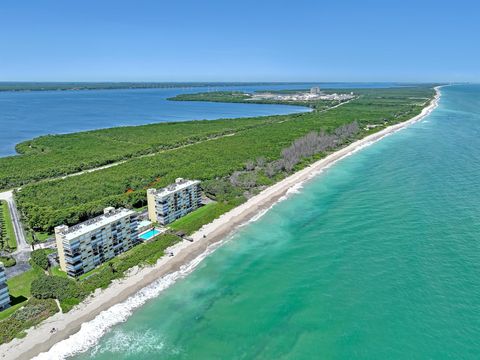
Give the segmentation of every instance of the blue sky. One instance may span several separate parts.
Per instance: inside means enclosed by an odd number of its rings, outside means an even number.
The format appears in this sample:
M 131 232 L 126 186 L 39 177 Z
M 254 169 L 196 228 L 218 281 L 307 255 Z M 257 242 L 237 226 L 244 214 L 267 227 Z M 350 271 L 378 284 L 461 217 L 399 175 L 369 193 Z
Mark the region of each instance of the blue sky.
M 168 1 L 158 0 L 40 0 L 2 0 L 0 4 L 0 81 L 310 81 L 480 81 L 480 4 L 472 0 L 395 0 L 369 1 L 277 0 L 273 1 L 183 0 Z

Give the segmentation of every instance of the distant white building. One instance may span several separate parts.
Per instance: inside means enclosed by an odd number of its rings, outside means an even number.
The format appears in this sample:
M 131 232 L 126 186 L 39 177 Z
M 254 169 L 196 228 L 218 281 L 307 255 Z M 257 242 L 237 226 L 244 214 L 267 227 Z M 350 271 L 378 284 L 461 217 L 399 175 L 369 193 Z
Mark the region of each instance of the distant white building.
M 6 282 L 7 281 L 3 264 L 0 261 L 0 311 L 4 310 L 10 306 L 10 298 L 9 293 L 8 286 Z
M 269 92 L 264 92 L 256 94 L 253 94 L 249 100 L 265 100 L 286 101 L 284 102 L 293 101 L 314 101 L 318 100 L 335 101 L 345 101 L 350 100 L 356 98 L 352 91 L 350 94 L 324 93 L 321 91 L 319 87 L 313 87 L 308 91 L 300 91 L 296 93 L 282 94 L 273 93 Z
M 177 178 L 175 183 L 162 189 L 148 189 L 147 192 L 148 212 L 149 218 L 152 222 L 157 222 L 160 224 L 165 225 L 170 223 L 181 217 L 182 217 L 198 208 L 201 204 L 200 181 L 198 180 L 186 180 L 181 178 Z

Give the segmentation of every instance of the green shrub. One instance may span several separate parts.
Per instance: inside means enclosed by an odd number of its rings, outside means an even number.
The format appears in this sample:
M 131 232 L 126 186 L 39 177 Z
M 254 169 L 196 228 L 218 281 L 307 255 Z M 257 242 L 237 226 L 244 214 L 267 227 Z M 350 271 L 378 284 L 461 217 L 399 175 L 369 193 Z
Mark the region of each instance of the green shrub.
M 16 261 L 15 258 L 8 256 L 0 256 L 0 262 L 6 267 L 11 267 L 16 265 Z
M 62 310 L 63 313 L 66 313 L 70 311 L 75 305 L 79 304 L 81 300 L 76 298 L 68 298 L 60 301 L 60 306 Z
M 32 296 L 38 299 L 59 299 L 63 313 L 69 311 L 72 307 L 80 302 L 89 294 L 100 288 L 107 288 L 113 280 L 123 277 L 126 271 L 136 265 L 153 264 L 164 255 L 165 249 L 176 243 L 180 240 L 176 235 L 164 234 L 147 243 L 141 244 L 111 260 L 92 272 L 93 273 L 84 280 L 76 281 L 70 278 L 48 275 L 43 275 L 33 280 L 30 288 Z
M 170 224 L 171 229 L 184 232 L 189 235 L 200 229 L 204 225 L 211 222 L 233 208 L 233 205 L 219 202 L 221 203 L 210 203 L 183 217 Z
M 31 260 L 42 269 L 47 270 L 49 266 L 48 256 L 47 255 L 47 251 L 44 249 L 40 249 L 32 251 L 31 256 Z
M 404 88 L 355 90 L 359 98 L 344 105 L 325 112 L 314 111 L 306 113 L 230 120 L 222 125 L 222 133 L 228 133 L 232 136 L 218 137 L 214 140 L 194 143 L 194 139 L 203 139 L 205 127 L 217 126 L 215 121 L 208 123 L 190 122 L 181 129 L 192 146 L 181 147 L 138 159 L 136 151 L 128 148 L 133 136 L 138 142 L 132 142 L 142 148 L 146 136 L 151 140 L 151 147 L 159 139 L 166 139 L 167 129 L 181 131 L 177 124 L 169 124 L 162 127 L 126 128 L 109 129 L 102 132 L 76 134 L 37 139 L 33 143 L 48 141 L 50 150 L 43 155 L 34 154 L 12 158 L 22 162 L 31 157 L 48 161 L 48 166 L 58 167 L 58 163 L 74 166 L 79 159 L 75 155 L 71 160 L 65 159 L 68 153 L 74 153 L 82 158 L 85 154 L 84 150 L 98 149 L 98 137 L 125 140 L 118 148 L 132 154 L 132 158 L 119 165 L 60 180 L 40 182 L 23 186 L 15 195 L 18 206 L 25 216 L 27 224 L 34 230 L 52 231 L 55 226 L 61 224 L 74 224 L 100 214 L 105 206 L 142 207 L 146 202 L 146 189 L 150 187 L 163 187 L 173 182 L 179 177 L 198 179 L 205 183 L 207 192 L 211 192 L 221 200 L 229 201 L 238 190 L 225 183 L 206 183 L 211 180 L 224 178 L 244 169 L 246 164 L 260 157 L 264 158 L 264 163 L 282 159 L 282 151 L 296 140 L 314 131 L 330 134 L 340 127 L 356 122 L 361 130 L 368 124 L 384 125 L 385 118 L 391 124 L 405 120 L 418 114 L 434 91 L 428 87 L 404 87 Z M 22 175 L 14 167 L 2 166 L 0 160 L 0 175 L 23 177 L 30 174 L 36 166 L 26 167 L 30 173 Z M 116 150 L 107 148 L 98 153 L 111 159 L 116 158 Z M 247 184 L 264 182 L 257 179 L 248 179 Z M 224 132 L 224 126 L 233 126 L 237 127 Z M 58 155 L 58 161 L 51 158 L 54 153 Z M 17 179 L 22 182 L 28 179 Z
M 82 298 L 82 294 L 75 281 L 69 278 L 62 277 L 56 276 L 46 276 L 46 275 L 38 278 L 33 281 L 31 285 L 31 293 L 35 298 L 42 299 L 46 299 L 51 298 L 61 300 L 73 298 Z
M 54 300 L 51 299 L 43 300 L 32 298 L 27 302 L 25 306 L 19 309 L 6 319 L 1 321 L 0 322 L 0 343 L 5 343 L 10 341 L 16 337 L 23 337 L 25 334 L 25 330 L 40 323 L 40 322 L 58 312 L 58 308 Z

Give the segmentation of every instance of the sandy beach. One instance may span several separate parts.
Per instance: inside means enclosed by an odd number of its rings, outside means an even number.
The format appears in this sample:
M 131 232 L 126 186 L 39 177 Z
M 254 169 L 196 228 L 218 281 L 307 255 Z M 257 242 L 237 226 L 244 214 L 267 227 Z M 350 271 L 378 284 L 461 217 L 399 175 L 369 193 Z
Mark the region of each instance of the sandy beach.
M 9 343 L 0 346 L 0 359 L 30 359 L 42 352 L 48 351 L 54 344 L 78 332 L 82 324 L 92 320 L 103 311 L 127 299 L 156 280 L 180 269 L 182 265 L 187 264 L 203 253 L 212 245 L 222 240 L 230 234 L 239 226 L 249 221 L 259 213 L 269 208 L 285 195 L 290 188 L 309 179 L 313 176 L 342 158 L 360 149 L 416 122 L 428 115 L 436 108 L 440 95 L 440 87 L 436 87 L 436 97 L 424 108 L 420 114 L 409 120 L 386 128 L 355 142 L 316 162 L 266 189 L 243 204 L 223 215 L 219 218 L 206 225 L 192 236 L 193 242 L 184 241 L 172 247 L 173 257 L 164 256 L 153 266 L 132 269 L 126 278 L 115 281 L 106 290 L 99 290 L 70 312 L 65 314 L 56 314 L 35 328 L 30 329 L 24 339 L 15 339 Z M 53 327 L 58 330 L 53 334 L 49 333 Z

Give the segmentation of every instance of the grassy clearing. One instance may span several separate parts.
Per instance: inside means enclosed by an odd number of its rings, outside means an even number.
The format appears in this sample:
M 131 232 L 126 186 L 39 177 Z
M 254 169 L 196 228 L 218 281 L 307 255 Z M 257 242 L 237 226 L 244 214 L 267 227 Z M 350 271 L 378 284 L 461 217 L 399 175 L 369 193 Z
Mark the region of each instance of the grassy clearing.
M 23 301 L 21 302 L 11 306 L 7 309 L 0 312 L 0 321 L 5 319 L 12 315 L 12 314 L 20 308 L 25 305 L 25 302 Z
M 61 270 L 59 266 L 57 266 L 49 269 L 49 271 L 52 276 L 56 276 L 66 278 L 68 278 L 68 274 Z
M 179 230 L 183 231 L 187 234 L 191 234 L 201 228 L 205 224 L 209 223 L 234 207 L 232 204 L 220 203 L 210 203 L 179 219 L 168 226 L 174 230 Z
M 36 239 L 40 242 L 44 242 L 48 239 L 55 236 L 54 235 L 54 234 L 46 232 L 35 232 Z
M 113 261 L 109 261 L 100 265 L 96 268 L 90 271 L 79 276 L 78 279 L 81 281 L 85 280 L 94 275 L 98 273 L 100 273 L 106 268 L 111 265 L 108 264 L 112 262 Z M 68 275 L 67 276 L 68 278 Z
M 43 270 L 36 266 L 33 266 L 31 269 L 21 274 L 11 278 L 7 280 L 7 282 L 9 289 L 10 295 L 14 297 L 23 297 L 26 299 L 31 296 L 30 288 L 31 284 L 35 279 L 44 274 Z
M 47 232 L 29 230 L 26 233 L 26 239 L 29 244 L 43 243 L 44 242 L 50 238 L 54 237 L 54 234 Z

